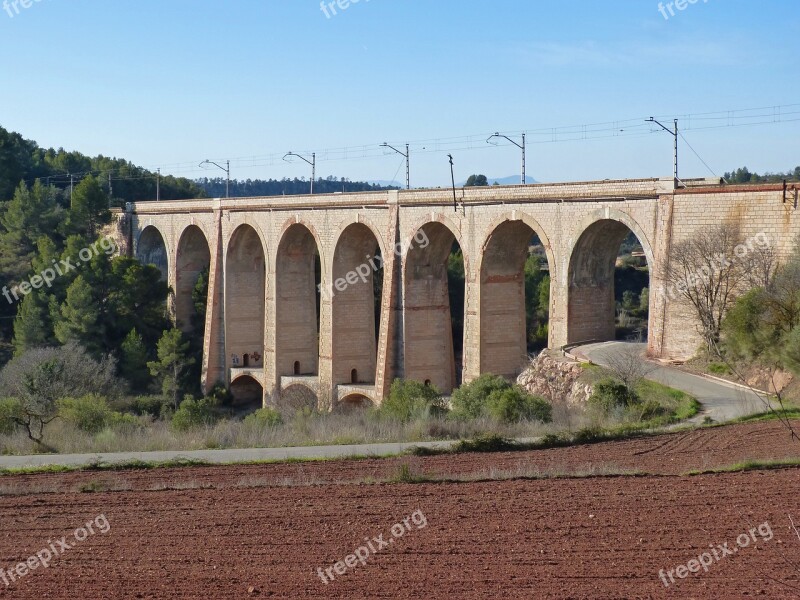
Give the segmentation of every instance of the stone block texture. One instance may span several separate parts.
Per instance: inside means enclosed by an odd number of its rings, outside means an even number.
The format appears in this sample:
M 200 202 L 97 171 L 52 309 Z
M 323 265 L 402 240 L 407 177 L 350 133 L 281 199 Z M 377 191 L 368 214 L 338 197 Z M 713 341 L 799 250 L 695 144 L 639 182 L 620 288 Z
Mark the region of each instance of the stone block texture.
M 209 304 L 206 316 L 203 384 L 206 389 L 220 382 L 250 392 L 259 384 L 265 404 L 280 402 L 282 377 L 306 386 L 324 408 L 336 409 L 342 396 L 380 403 L 394 377 L 412 378 L 450 393 L 461 374 L 465 382 L 489 372 L 515 378 L 526 365 L 524 262 L 534 232 L 544 245 L 551 278 L 549 344 L 553 349 L 580 342 L 614 338 L 614 265 L 621 241 L 632 231 L 642 244 L 651 273 L 651 291 L 664 285 L 664 273 L 672 246 L 725 221 L 739 223 L 745 236 L 768 235 L 783 257 L 788 255 L 800 230 L 794 187 L 785 192 L 781 186 L 723 186 L 708 180 L 687 181 L 679 188 L 672 180 L 642 179 L 459 189 L 455 207 L 451 190 L 419 190 L 290 197 L 138 202 L 117 214 L 112 233 L 124 250 L 159 268 L 174 291 L 171 303 L 178 325 L 185 329 L 197 326 L 190 294 L 200 272 L 209 268 Z M 692 310 L 668 295 L 650 292 L 649 353 L 657 357 L 684 359 L 696 352 L 700 342 Z M 466 275 L 462 372 L 457 374 L 446 273 L 447 257 L 456 242 L 463 252 Z

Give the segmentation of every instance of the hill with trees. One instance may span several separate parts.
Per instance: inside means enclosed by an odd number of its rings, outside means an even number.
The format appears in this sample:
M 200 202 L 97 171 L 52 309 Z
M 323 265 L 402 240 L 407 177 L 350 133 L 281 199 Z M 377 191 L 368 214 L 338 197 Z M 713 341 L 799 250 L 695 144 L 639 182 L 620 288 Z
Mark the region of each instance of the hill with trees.
M 791 181 L 800 181 L 800 165 L 792 170 L 782 173 L 781 172 L 773 173 L 768 172 L 763 175 L 750 172 L 746 166 L 724 174 L 724 179 L 731 184 L 745 184 L 749 183 L 753 184 L 762 183 L 779 183 L 784 180 Z

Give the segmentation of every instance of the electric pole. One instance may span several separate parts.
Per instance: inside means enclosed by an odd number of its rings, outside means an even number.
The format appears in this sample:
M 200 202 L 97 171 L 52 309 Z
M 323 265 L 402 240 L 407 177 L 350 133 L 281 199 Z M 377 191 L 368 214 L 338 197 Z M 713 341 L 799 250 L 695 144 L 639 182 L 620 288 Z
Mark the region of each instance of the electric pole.
M 454 205 L 454 212 L 457 212 L 457 204 L 456 189 L 454 175 L 454 162 L 452 154 L 448 154 L 449 161 L 451 173 L 452 189 L 453 193 Z
M 230 186 L 230 160 L 226 161 L 226 167 L 223 167 L 215 162 L 208 160 L 204 160 L 206 161 L 201 162 L 199 166 L 203 166 L 204 164 L 208 164 L 213 165 L 226 172 L 226 198 L 230 198 L 229 188 Z
M 314 153 L 311 154 L 311 160 L 309 160 L 305 157 L 299 154 L 290 151 L 282 158 L 288 162 L 292 162 L 286 158 L 289 157 L 295 157 L 299 158 L 304 161 L 312 167 L 312 173 L 310 190 L 310 194 L 313 195 L 314 191 L 314 186 L 316 170 L 316 154 Z
M 676 181 L 680 181 L 678 173 L 678 139 L 679 135 L 678 124 L 678 119 L 674 119 L 674 130 L 671 130 L 654 118 L 652 117 L 645 121 L 657 124 L 665 131 L 674 137 L 674 178 Z
M 498 132 L 496 132 L 487 139 L 487 143 L 493 143 L 490 141 L 494 138 L 503 138 L 521 149 L 521 182 L 523 186 L 527 183 L 526 172 L 526 135 L 523 131 L 521 135 L 521 144 L 509 137 Z
M 385 142 L 379 146 L 383 147 L 388 148 L 399 154 L 405 158 L 406 166 L 406 189 L 410 191 L 410 149 L 409 144 L 406 144 L 406 149 L 405 153 Z

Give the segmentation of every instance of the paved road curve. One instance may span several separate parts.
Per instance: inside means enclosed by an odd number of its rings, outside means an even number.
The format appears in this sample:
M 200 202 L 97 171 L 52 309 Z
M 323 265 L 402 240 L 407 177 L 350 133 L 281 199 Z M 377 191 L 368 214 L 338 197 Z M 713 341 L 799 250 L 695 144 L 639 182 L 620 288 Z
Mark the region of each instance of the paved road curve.
M 716 381 L 688 373 L 679 369 L 658 364 L 647 378 L 670 387 L 686 392 L 696 398 L 703 406 L 702 410 L 691 422 L 702 422 L 707 415 L 719 423 L 767 410 L 764 402 L 754 392 L 735 385 Z M 644 355 L 646 344 L 633 344 L 622 342 L 607 342 L 579 347 L 572 350 L 574 355 L 586 358 L 599 365 L 606 365 L 609 355 L 632 346 L 639 348 Z

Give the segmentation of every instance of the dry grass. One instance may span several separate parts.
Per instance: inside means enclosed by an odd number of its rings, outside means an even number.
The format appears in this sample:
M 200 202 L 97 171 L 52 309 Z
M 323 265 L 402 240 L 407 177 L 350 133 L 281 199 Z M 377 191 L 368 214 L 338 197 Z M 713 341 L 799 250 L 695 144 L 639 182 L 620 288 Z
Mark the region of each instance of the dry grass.
M 126 425 L 92 434 L 81 431 L 63 420 L 54 421 L 46 430 L 45 441 L 63 454 L 89 454 L 123 452 L 174 451 L 238 448 L 259 448 L 328 445 L 350 445 L 397 442 L 413 443 L 425 441 L 469 439 L 484 434 L 495 434 L 510 438 L 527 438 L 538 437 L 566 430 L 575 430 L 588 425 L 592 420 L 574 410 L 555 407 L 554 422 L 546 425 L 538 422 L 524 422 L 513 424 L 503 424 L 487 419 L 464 421 L 445 418 L 431 418 L 402 423 L 378 417 L 374 412 L 365 411 L 346 414 L 299 414 L 285 419 L 285 423 L 277 427 L 266 427 L 235 420 L 225 420 L 215 425 L 184 432 L 174 431 L 168 423 L 141 417 L 139 426 Z M 36 454 L 39 450 L 22 432 L 7 436 L 0 435 L 0 454 L 11 455 Z

